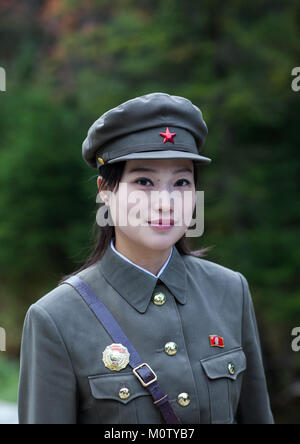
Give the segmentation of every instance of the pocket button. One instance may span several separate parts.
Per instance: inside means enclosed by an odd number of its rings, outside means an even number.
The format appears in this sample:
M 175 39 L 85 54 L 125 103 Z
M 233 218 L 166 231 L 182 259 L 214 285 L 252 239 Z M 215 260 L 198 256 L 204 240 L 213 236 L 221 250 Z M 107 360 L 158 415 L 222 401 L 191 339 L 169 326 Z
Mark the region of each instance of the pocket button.
M 120 399 L 125 399 L 129 398 L 130 394 L 130 390 L 126 387 L 122 387 L 119 392 L 119 395 Z
M 236 374 L 235 373 L 235 368 L 233 363 L 228 363 L 228 366 L 227 366 L 229 374 L 232 375 Z

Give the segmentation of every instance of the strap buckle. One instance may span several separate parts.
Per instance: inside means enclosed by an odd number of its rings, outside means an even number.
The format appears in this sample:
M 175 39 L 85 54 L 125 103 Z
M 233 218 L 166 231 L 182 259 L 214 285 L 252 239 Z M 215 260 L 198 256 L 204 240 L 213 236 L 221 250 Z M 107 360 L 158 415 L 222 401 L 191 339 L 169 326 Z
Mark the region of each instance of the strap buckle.
M 155 373 L 147 363 L 143 363 L 133 369 L 133 372 L 138 379 L 144 387 L 148 387 L 151 384 L 157 380 L 157 376 Z M 137 370 L 144 366 L 146 366 L 154 376 L 149 382 L 145 383 L 141 376 L 137 373 Z

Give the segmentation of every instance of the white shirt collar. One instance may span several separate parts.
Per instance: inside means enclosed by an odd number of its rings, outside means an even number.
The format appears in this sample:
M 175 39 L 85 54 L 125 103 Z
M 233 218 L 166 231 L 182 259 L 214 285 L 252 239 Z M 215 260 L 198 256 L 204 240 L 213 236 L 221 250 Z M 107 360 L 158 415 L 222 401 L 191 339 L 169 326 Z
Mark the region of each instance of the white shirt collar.
M 162 273 L 166 267 L 171 257 L 173 250 L 174 246 L 173 245 L 169 256 L 165 263 L 157 275 L 155 275 L 149 271 L 138 265 L 129 260 L 129 259 L 116 250 L 114 246 L 114 239 L 116 238 L 112 238 L 111 241 L 110 245 L 113 251 L 117 254 L 123 259 L 130 263 L 136 267 L 147 273 L 156 278 L 158 278 Z

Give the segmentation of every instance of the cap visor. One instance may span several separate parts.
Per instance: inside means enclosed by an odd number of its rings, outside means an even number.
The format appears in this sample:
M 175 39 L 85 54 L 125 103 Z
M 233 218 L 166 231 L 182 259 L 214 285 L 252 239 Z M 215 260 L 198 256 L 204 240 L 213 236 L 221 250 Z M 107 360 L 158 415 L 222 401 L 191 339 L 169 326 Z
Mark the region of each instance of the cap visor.
M 108 161 L 107 163 L 114 163 L 120 161 L 126 160 L 143 159 L 160 159 L 177 158 L 190 159 L 200 163 L 207 164 L 212 161 L 210 158 L 191 153 L 182 151 L 172 150 L 162 150 L 160 151 L 137 152 L 118 157 Z

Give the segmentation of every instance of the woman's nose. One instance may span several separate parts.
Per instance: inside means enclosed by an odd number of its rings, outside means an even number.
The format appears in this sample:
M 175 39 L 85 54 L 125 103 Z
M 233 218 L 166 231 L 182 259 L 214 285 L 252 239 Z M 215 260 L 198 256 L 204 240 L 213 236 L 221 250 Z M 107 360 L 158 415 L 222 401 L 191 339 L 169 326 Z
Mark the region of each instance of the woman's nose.
M 172 198 L 167 190 L 164 190 L 160 191 L 153 191 L 153 196 L 151 196 L 152 203 L 152 207 L 154 211 L 159 212 L 168 212 L 172 210 L 173 210 L 174 203 Z

